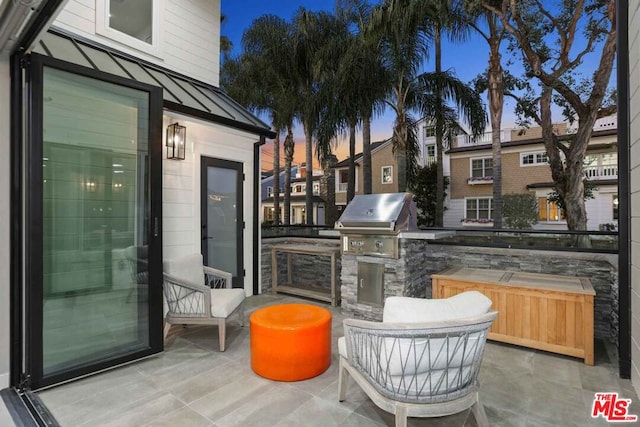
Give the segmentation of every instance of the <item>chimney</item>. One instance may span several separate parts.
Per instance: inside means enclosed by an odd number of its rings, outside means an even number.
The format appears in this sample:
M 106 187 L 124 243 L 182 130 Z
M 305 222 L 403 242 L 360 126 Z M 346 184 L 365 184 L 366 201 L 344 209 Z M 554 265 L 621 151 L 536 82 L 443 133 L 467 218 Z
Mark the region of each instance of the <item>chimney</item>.
M 299 168 L 299 172 L 300 178 L 305 178 L 306 176 L 306 162 L 301 164 Z

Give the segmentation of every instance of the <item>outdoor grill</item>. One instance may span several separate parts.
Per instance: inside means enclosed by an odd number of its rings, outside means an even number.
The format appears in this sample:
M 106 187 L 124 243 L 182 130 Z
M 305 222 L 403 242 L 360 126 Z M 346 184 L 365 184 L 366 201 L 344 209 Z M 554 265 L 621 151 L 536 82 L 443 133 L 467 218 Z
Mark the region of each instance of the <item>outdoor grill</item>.
M 336 228 L 341 232 L 341 246 L 342 254 L 364 255 L 398 259 L 399 254 L 398 247 L 398 233 L 416 229 L 416 208 L 410 193 L 390 193 L 386 194 L 356 195 L 349 203 L 336 224 Z
M 403 193 L 386 194 L 362 195 L 355 196 L 347 206 L 336 225 L 341 235 L 341 248 L 343 264 L 343 286 L 354 291 L 345 291 L 346 301 L 343 297 L 343 307 L 357 307 L 356 310 L 364 309 L 360 314 L 367 317 L 366 313 L 383 306 L 385 293 L 384 284 L 385 265 L 399 258 L 399 233 L 416 229 L 416 208 L 411 194 Z M 350 264 L 349 255 L 358 257 L 354 260 L 357 277 L 347 278 L 345 265 Z M 353 295 L 354 300 L 349 302 L 349 295 Z

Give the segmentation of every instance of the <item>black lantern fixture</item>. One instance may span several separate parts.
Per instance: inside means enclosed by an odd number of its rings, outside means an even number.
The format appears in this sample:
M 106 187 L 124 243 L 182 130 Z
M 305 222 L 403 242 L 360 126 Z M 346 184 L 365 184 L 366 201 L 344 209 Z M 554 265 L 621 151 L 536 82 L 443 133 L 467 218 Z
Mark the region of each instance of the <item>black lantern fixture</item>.
M 168 126 L 166 135 L 167 159 L 184 160 L 185 158 L 186 130 L 186 126 L 180 126 L 177 122 Z

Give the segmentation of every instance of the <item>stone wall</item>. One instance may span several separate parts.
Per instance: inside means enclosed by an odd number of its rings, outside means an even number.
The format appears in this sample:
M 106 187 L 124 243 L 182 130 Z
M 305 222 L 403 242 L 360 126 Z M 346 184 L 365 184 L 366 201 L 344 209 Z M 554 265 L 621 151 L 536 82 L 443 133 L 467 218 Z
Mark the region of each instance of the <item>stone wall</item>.
M 322 288 L 330 292 L 330 274 L 331 270 L 330 257 L 326 256 L 317 256 L 298 254 L 290 254 L 291 258 L 292 276 L 292 283 L 317 288 Z M 272 286 L 272 271 L 271 248 L 275 245 L 289 244 L 323 246 L 331 247 L 335 248 L 339 246 L 339 239 L 305 238 L 274 238 L 272 239 L 262 239 L 262 254 L 261 289 L 262 293 L 271 292 Z M 283 253 L 278 253 L 278 261 L 277 259 L 279 283 L 281 284 L 286 281 L 287 269 L 287 254 Z M 339 254 L 336 258 L 336 273 L 338 278 L 340 277 L 341 263 Z
M 407 276 L 410 283 L 424 283 L 426 296 L 431 297 L 431 275 L 454 266 L 565 275 L 589 277 L 596 293 L 594 301 L 594 337 L 617 342 L 618 332 L 617 300 L 618 278 L 618 255 L 556 251 L 549 251 L 459 246 L 428 244 L 426 240 L 404 239 L 401 242 L 401 257 L 410 260 L 407 270 L 412 272 Z
M 594 337 L 617 342 L 618 332 L 618 259 L 616 254 L 604 254 L 460 246 L 432 244 L 429 240 L 413 239 L 400 239 L 400 258 L 396 260 L 367 256 L 344 255 L 337 261 L 341 287 L 342 311 L 345 315 L 379 321 L 382 317 L 382 306 L 357 303 L 357 274 L 358 262 L 384 263 L 384 298 L 391 296 L 432 297 L 431 275 L 454 266 L 589 277 L 596 292 L 594 303 Z M 262 251 L 262 292 L 271 290 L 271 248 L 272 244 L 297 243 L 338 246 L 339 240 L 281 238 L 263 240 Z M 325 276 L 330 269 L 328 257 L 311 257 L 311 260 L 299 259 L 294 255 L 294 269 L 299 278 L 313 284 L 316 280 L 320 285 L 329 286 Z M 279 260 L 280 275 L 285 274 L 286 262 Z
M 404 260 L 420 258 L 422 254 L 414 251 L 422 251 L 421 247 L 414 245 L 401 248 L 400 259 L 392 259 L 368 256 L 343 255 L 341 279 L 342 312 L 346 315 L 371 320 L 382 320 L 383 307 L 358 302 L 357 287 L 358 262 L 364 262 L 378 264 L 384 264 L 384 299 L 390 296 L 406 296 L 422 298 L 431 298 L 431 291 L 427 292 L 427 283 L 422 267 L 417 263 L 405 263 Z

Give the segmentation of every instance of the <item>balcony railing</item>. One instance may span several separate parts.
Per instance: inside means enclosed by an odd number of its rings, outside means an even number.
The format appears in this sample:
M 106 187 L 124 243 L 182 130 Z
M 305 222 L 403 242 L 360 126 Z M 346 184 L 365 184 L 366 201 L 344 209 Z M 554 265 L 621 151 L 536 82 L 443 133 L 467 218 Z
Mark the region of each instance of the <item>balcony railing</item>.
M 618 179 L 618 169 L 617 165 L 607 165 L 605 166 L 588 166 L 584 167 L 584 173 L 587 179 L 592 180 Z
M 338 183 L 338 192 L 347 192 L 348 187 L 348 183 Z

